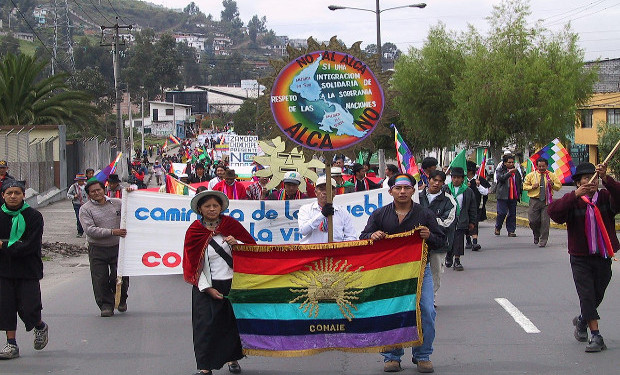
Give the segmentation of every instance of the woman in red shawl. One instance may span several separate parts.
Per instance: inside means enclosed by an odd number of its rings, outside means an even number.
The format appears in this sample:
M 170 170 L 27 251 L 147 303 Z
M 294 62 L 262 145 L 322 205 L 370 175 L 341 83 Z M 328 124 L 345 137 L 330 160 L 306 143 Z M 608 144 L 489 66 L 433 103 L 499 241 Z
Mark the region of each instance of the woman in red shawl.
M 229 205 L 228 197 L 220 191 L 207 190 L 196 194 L 191 201 L 192 210 L 203 217 L 199 220 L 194 221 L 187 230 L 185 238 L 183 264 L 184 279 L 192 285 L 192 319 L 194 350 L 199 374 L 212 374 L 211 370 L 221 368 L 227 363 L 231 373 L 240 373 L 241 369 L 237 361 L 243 357 L 240 339 L 233 310 L 229 300 L 224 298 L 230 291 L 233 273 L 231 246 L 240 243 L 255 244 L 255 240 L 237 220 L 221 214 Z

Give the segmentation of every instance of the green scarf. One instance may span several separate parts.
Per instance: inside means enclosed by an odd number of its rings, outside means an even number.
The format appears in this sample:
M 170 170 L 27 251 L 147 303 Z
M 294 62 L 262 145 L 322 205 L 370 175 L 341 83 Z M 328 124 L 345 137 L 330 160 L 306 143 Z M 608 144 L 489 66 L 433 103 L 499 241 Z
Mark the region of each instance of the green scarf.
M 25 201 L 22 206 L 18 211 L 13 211 L 8 209 L 4 203 L 1 207 L 3 212 L 12 217 L 12 225 L 8 245 L 9 248 L 11 246 L 21 238 L 24 233 L 26 228 L 26 224 L 23 216 L 21 212 L 30 207 Z
M 459 186 L 457 191 L 455 191 L 455 187 L 453 185 L 451 181 L 447 186 L 455 200 L 457 205 L 456 216 L 459 217 L 461 208 L 459 204 L 457 197 L 465 192 L 467 188 L 467 187 L 464 182 Z

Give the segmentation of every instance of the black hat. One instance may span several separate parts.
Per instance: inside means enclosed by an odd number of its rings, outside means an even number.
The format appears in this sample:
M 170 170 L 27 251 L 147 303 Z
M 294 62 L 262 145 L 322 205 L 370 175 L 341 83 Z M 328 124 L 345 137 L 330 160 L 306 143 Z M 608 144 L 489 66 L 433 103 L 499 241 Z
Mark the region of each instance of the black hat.
M 205 169 L 205 167 L 202 163 L 198 163 L 195 165 L 195 169 Z
M 8 167 L 8 164 L 6 160 L 0 160 L 0 167 L 6 167 L 4 168 Z
M 462 167 L 453 167 L 452 169 L 451 167 L 450 175 L 453 177 L 464 177 L 464 171 Z
M 362 164 L 356 163 L 354 163 L 352 167 L 352 173 L 354 174 L 360 171 L 364 168 Z
M 469 171 L 476 172 L 477 170 L 477 164 L 472 161 L 468 160 L 467 163 L 467 169 L 468 173 Z
M 119 183 L 121 182 L 117 174 L 110 174 L 108 178 L 108 182 L 115 183 Z
M 582 175 L 589 174 L 595 174 L 596 170 L 595 166 L 591 163 L 588 162 L 584 162 L 579 164 L 576 168 L 576 170 L 572 177 L 574 182 L 575 181 L 579 180 Z
M 24 193 L 25 191 L 25 184 L 23 181 L 19 181 L 12 179 L 8 179 L 3 182 L 1 190 L 3 194 L 7 189 L 12 187 L 16 187 L 20 188 Z

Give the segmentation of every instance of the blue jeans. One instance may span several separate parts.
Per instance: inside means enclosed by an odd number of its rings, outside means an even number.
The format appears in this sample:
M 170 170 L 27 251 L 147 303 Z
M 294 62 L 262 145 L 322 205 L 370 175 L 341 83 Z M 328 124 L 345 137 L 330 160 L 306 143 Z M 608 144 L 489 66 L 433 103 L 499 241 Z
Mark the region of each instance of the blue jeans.
M 77 225 L 77 230 L 78 234 L 82 235 L 84 232 L 83 228 L 79 219 L 79 211 L 81 207 L 81 205 L 75 205 L 75 204 L 73 205 L 76 217 Z
M 514 233 L 516 230 L 516 212 L 517 200 L 499 199 L 497 201 L 497 215 L 495 227 L 497 230 L 501 230 L 505 218 L 506 222 L 506 228 L 509 233 Z
M 423 338 L 423 345 L 412 348 L 412 356 L 418 361 L 428 361 L 433 351 L 433 343 L 435 336 L 435 323 L 436 311 L 434 305 L 434 294 L 432 274 L 430 263 L 427 263 L 424 272 L 421 295 L 419 296 L 420 300 L 420 308 L 422 328 Z M 401 348 L 381 353 L 384 358 L 384 362 L 391 361 L 396 361 L 400 362 L 405 349 Z

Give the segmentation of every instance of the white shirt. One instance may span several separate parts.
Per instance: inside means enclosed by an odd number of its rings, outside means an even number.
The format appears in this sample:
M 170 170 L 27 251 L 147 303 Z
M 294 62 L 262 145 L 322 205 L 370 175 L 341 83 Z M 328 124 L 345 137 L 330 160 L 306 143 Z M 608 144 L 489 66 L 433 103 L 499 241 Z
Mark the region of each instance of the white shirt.
M 301 206 L 298 213 L 298 223 L 299 231 L 302 236 L 300 243 L 305 244 L 328 243 L 328 233 L 318 228 L 325 218 L 321 213 L 321 209 L 317 201 Z M 343 206 L 334 206 L 333 224 L 334 228 L 333 232 L 334 242 L 357 240 L 360 234 L 355 231 L 351 218 L 351 214 Z
M 477 188 L 480 194 L 484 196 L 488 195 L 489 191 L 488 188 L 485 187 L 480 184 L 481 185 L 477 185 Z M 473 178 L 468 181 L 470 182 L 476 179 L 476 177 L 473 177 Z
M 213 190 L 214 186 L 218 183 L 222 181 L 224 181 L 217 176 L 215 177 L 209 181 L 208 188 L 208 190 Z
M 228 280 L 233 278 L 233 271 L 226 262 L 215 250 L 211 245 L 207 245 L 207 252 L 199 278 L 198 285 L 199 290 L 203 292 L 212 286 L 212 280 Z M 212 240 L 216 241 L 222 248 L 225 252 L 232 256 L 231 247 L 224 241 L 224 237 L 220 234 L 212 236 Z

